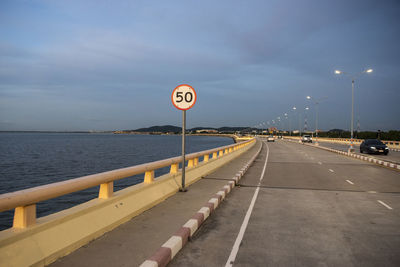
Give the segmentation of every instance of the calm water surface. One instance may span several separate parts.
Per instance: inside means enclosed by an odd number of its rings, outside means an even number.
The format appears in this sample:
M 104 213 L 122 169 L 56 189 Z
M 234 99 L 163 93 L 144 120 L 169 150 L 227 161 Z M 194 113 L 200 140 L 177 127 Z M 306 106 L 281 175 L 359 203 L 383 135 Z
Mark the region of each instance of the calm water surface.
M 181 136 L 137 135 L 91 134 L 49 133 L 0 133 L 0 194 L 11 192 L 36 186 L 61 181 L 78 177 L 131 166 L 181 155 Z M 99 187 L 96 187 L 39 203 L 37 207 L 38 217 L 62 210 L 97 197 Z M 187 153 L 200 151 L 234 143 L 232 139 L 221 137 L 209 137 L 187 136 Z M 115 191 L 143 181 L 143 174 L 115 182 Z M 13 210 L 0 213 L 0 230 L 6 229 L 12 225 Z M 169 167 L 156 171 L 156 176 L 169 172 Z

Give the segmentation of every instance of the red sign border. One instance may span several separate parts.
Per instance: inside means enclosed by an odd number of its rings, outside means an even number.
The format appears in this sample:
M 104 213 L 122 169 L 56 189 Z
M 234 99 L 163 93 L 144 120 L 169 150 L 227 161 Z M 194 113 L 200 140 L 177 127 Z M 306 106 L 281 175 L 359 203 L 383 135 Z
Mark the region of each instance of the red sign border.
M 197 94 L 193 87 L 187 84 L 180 84 L 182 85 L 178 85 L 173 91 L 171 95 L 171 101 L 172 103 L 175 107 L 176 108 L 180 110 L 188 110 L 192 108 L 196 102 L 197 100 Z M 182 86 L 185 86 L 190 87 L 193 91 L 195 95 L 195 100 L 192 104 L 192 105 L 187 108 L 186 109 L 177 107 L 174 102 L 173 99 L 174 92 L 180 87 Z

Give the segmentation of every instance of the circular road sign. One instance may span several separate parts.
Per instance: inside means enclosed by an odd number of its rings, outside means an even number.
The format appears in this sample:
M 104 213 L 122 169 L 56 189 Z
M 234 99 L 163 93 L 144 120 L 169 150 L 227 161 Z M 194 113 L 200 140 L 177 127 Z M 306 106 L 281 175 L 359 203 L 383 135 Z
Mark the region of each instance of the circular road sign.
M 173 91 L 171 97 L 172 102 L 174 106 L 178 109 L 183 110 L 187 110 L 193 107 L 196 101 L 197 97 L 195 90 L 189 85 L 185 84 L 184 84 L 177 86 Z

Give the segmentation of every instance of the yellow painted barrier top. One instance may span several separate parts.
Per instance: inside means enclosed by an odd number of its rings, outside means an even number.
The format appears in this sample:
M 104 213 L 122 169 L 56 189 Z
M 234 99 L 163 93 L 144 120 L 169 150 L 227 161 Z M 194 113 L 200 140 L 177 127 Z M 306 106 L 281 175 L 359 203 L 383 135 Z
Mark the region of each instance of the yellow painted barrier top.
M 40 202 L 74 192 L 84 190 L 96 186 L 124 178 L 172 165 L 181 163 L 183 157 L 180 156 L 176 157 L 139 165 L 105 172 L 81 177 L 64 181 L 13 192 L 0 195 L 0 212 L 20 207 L 28 206 Z M 247 141 L 204 151 L 193 153 L 186 156 L 186 160 L 191 160 L 220 151 L 224 151 L 226 149 L 239 147 L 247 144 L 253 141 L 253 139 Z

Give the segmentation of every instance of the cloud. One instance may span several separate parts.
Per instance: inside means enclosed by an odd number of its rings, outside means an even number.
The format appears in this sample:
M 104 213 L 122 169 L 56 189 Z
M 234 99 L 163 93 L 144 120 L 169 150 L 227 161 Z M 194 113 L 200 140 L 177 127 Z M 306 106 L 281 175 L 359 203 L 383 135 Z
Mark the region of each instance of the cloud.
M 169 99 L 172 88 L 181 83 L 189 83 L 199 91 L 199 102 L 192 115 L 204 124 L 213 126 L 224 121 L 244 125 L 249 121 L 266 121 L 286 112 L 292 105 L 306 105 L 304 97 L 309 94 L 317 96 L 328 95 L 330 100 L 341 102 L 327 106 L 336 112 L 325 112 L 326 120 L 333 121 L 339 116 L 337 127 L 347 127 L 347 103 L 340 100 L 347 94 L 348 82 L 345 78 L 331 74 L 336 67 L 356 72 L 368 65 L 377 69 L 373 76 L 360 80 L 360 88 L 372 91 L 380 86 L 390 106 L 394 104 L 396 92 L 399 52 L 396 46 L 399 34 L 396 2 L 384 5 L 371 1 L 340 2 L 310 1 L 293 1 L 193 1 L 171 2 L 126 1 L 115 3 L 93 1 L 33 1 L 28 5 L 11 4 L 7 13 L 1 20 L 0 33 L 3 37 L 0 47 L 0 95 L 3 101 L 4 119 L 10 121 L 6 116 L 14 118 L 21 126 L 28 123 L 22 114 L 38 114 L 30 125 L 44 117 L 40 125 L 47 121 L 55 128 L 63 124 L 62 119 L 71 122 L 71 127 L 124 128 L 136 128 L 130 125 L 149 126 L 159 122 L 176 120 Z M 375 119 L 383 114 L 378 111 L 364 110 L 366 116 Z

